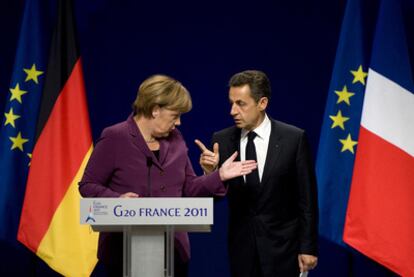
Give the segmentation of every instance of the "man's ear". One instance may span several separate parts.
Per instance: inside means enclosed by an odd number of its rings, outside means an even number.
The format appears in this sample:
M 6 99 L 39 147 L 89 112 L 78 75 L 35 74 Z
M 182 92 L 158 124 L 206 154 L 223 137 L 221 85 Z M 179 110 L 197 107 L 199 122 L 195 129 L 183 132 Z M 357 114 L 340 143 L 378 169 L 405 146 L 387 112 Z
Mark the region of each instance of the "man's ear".
M 267 97 L 263 97 L 259 99 L 258 104 L 260 111 L 264 111 L 267 107 L 268 103 L 268 99 Z

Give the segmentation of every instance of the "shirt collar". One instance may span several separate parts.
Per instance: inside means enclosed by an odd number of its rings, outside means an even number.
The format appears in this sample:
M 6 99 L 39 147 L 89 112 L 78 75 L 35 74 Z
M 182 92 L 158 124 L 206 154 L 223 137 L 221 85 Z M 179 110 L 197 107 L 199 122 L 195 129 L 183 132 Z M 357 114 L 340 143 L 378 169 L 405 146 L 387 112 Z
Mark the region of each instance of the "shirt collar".
M 265 139 L 267 135 L 271 133 L 270 132 L 271 123 L 266 113 L 264 119 L 262 122 L 259 126 L 252 130 L 258 135 L 256 136 L 262 139 Z M 248 130 L 244 129 L 242 129 L 241 132 L 241 139 L 243 139 L 246 137 L 249 132 Z

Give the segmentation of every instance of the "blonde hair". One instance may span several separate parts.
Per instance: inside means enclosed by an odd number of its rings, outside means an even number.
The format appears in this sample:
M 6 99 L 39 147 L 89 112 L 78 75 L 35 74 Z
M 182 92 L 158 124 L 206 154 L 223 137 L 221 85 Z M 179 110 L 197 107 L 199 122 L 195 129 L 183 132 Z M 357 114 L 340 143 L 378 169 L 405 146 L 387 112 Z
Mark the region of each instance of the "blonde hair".
M 134 114 L 148 118 L 152 117 L 152 110 L 157 106 L 162 107 L 182 113 L 185 113 L 191 110 L 192 106 L 192 102 L 191 97 L 187 89 L 178 81 L 166 75 L 153 75 L 145 80 L 140 86 L 137 95 L 136 99 L 133 104 Z

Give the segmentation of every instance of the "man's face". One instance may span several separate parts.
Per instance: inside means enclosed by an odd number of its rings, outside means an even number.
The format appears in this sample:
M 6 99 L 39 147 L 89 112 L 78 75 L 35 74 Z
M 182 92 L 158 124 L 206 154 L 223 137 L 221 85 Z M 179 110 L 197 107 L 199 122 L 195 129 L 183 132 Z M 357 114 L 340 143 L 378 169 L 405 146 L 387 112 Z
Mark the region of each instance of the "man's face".
M 234 120 L 237 127 L 239 128 L 243 128 L 250 131 L 257 127 L 262 121 L 264 117 L 264 113 L 263 112 L 266 108 L 268 101 L 266 97 L 261 98 L 258 103 L 253 99 L 251 95 L 251 91 L 249 85 L 245 85 L 240 87 L 231 87 L 229 91 L 229 100 L 231 105 L 231 109 L 230 113 Z

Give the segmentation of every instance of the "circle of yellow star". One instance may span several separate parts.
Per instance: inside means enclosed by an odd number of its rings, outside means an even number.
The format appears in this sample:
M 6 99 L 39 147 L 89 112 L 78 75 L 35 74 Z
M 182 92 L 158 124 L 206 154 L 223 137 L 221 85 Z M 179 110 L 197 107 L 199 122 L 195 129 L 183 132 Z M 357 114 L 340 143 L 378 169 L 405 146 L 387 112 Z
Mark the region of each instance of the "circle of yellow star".
M 41 71 L 38 71 L 35 64 L 34 63 L 30 69 L 24 69 L 26 68 L 22 69 L 26 72 L 27 76 L 25 80 L 25 82 L 32 80 L 37 84 L 38 84 L 38 76 L 39 76 L 45 72 Z
M 9 137 L 9 138 L 13 143 L 11 150 L 15 149 L 16 148 L 20 149 L 23 153 L 23 144 L 30 140 L 23 138 L 22 139 L 21 133 L 20 131 L 16 137 Z
M 17 83 L 15 87 L 16 88 L 11 88 L 9 89 L 12 95 L 11 96 L 10 101 L 14 100 L 14 99 L 18 101 L 20 103 L 22 103 L 22 99 L 21 96 L 27 93 L 27 91 L 21 90 L 19 86 L 19 83 Z
M 340 139 L 341 144 L 342 142 L 342 147 L 341 152 L 343 152 L 347 150 L 354 154 L 354 149 L 353 147 L 358 143 L 357 141 L 353 141 L 350 134 L 349 133 L 346 139 Z
M 14 108 L 10 108 L 10 109 L 8 113 L 4 113 L 6 118 L 6 120 L 4 125 L 5 127 L 8 123 L 9 124 L 13 127 L 15 128 L 15 120 L 21 117 L 19 116 L 21 115 L 14 114 L 13 109 Z
M 353 74 L 354 78 L 352 82 L 353 84 L 357 82 L 359 82 L 365 85 L 365 78 L 367 77 L 368 73 L 363 71 L 362 65 L 360 65 L 356 71 L 351 70 L 350 72 Z
M 30 168 L 32 156 L 32 153 L 27 153 L 27 157 L 28 156 L 30 161 L 29 161 L 28 165 Z
M 346 117 L 342 116 L 342 113 L 340 109 L 337 114 L 335 116 L 331 115 L 329 117 L 331 118 L 333 122 L 331 128 L 332 129 L 338 126 L 343 130 L 345 129 L 344 127 L 344 123 L 349 120 L 349 117 Z
M 342 90 L 343 91 L 335 91 L 335 92 L 338 96 L 337 104 L 344 102 L 348 105 L 350 105 L 350 97 L 351 97 L 356 94 L 352 92 L 350 92 L 347 90 L 347 86 L 345 85 Z

